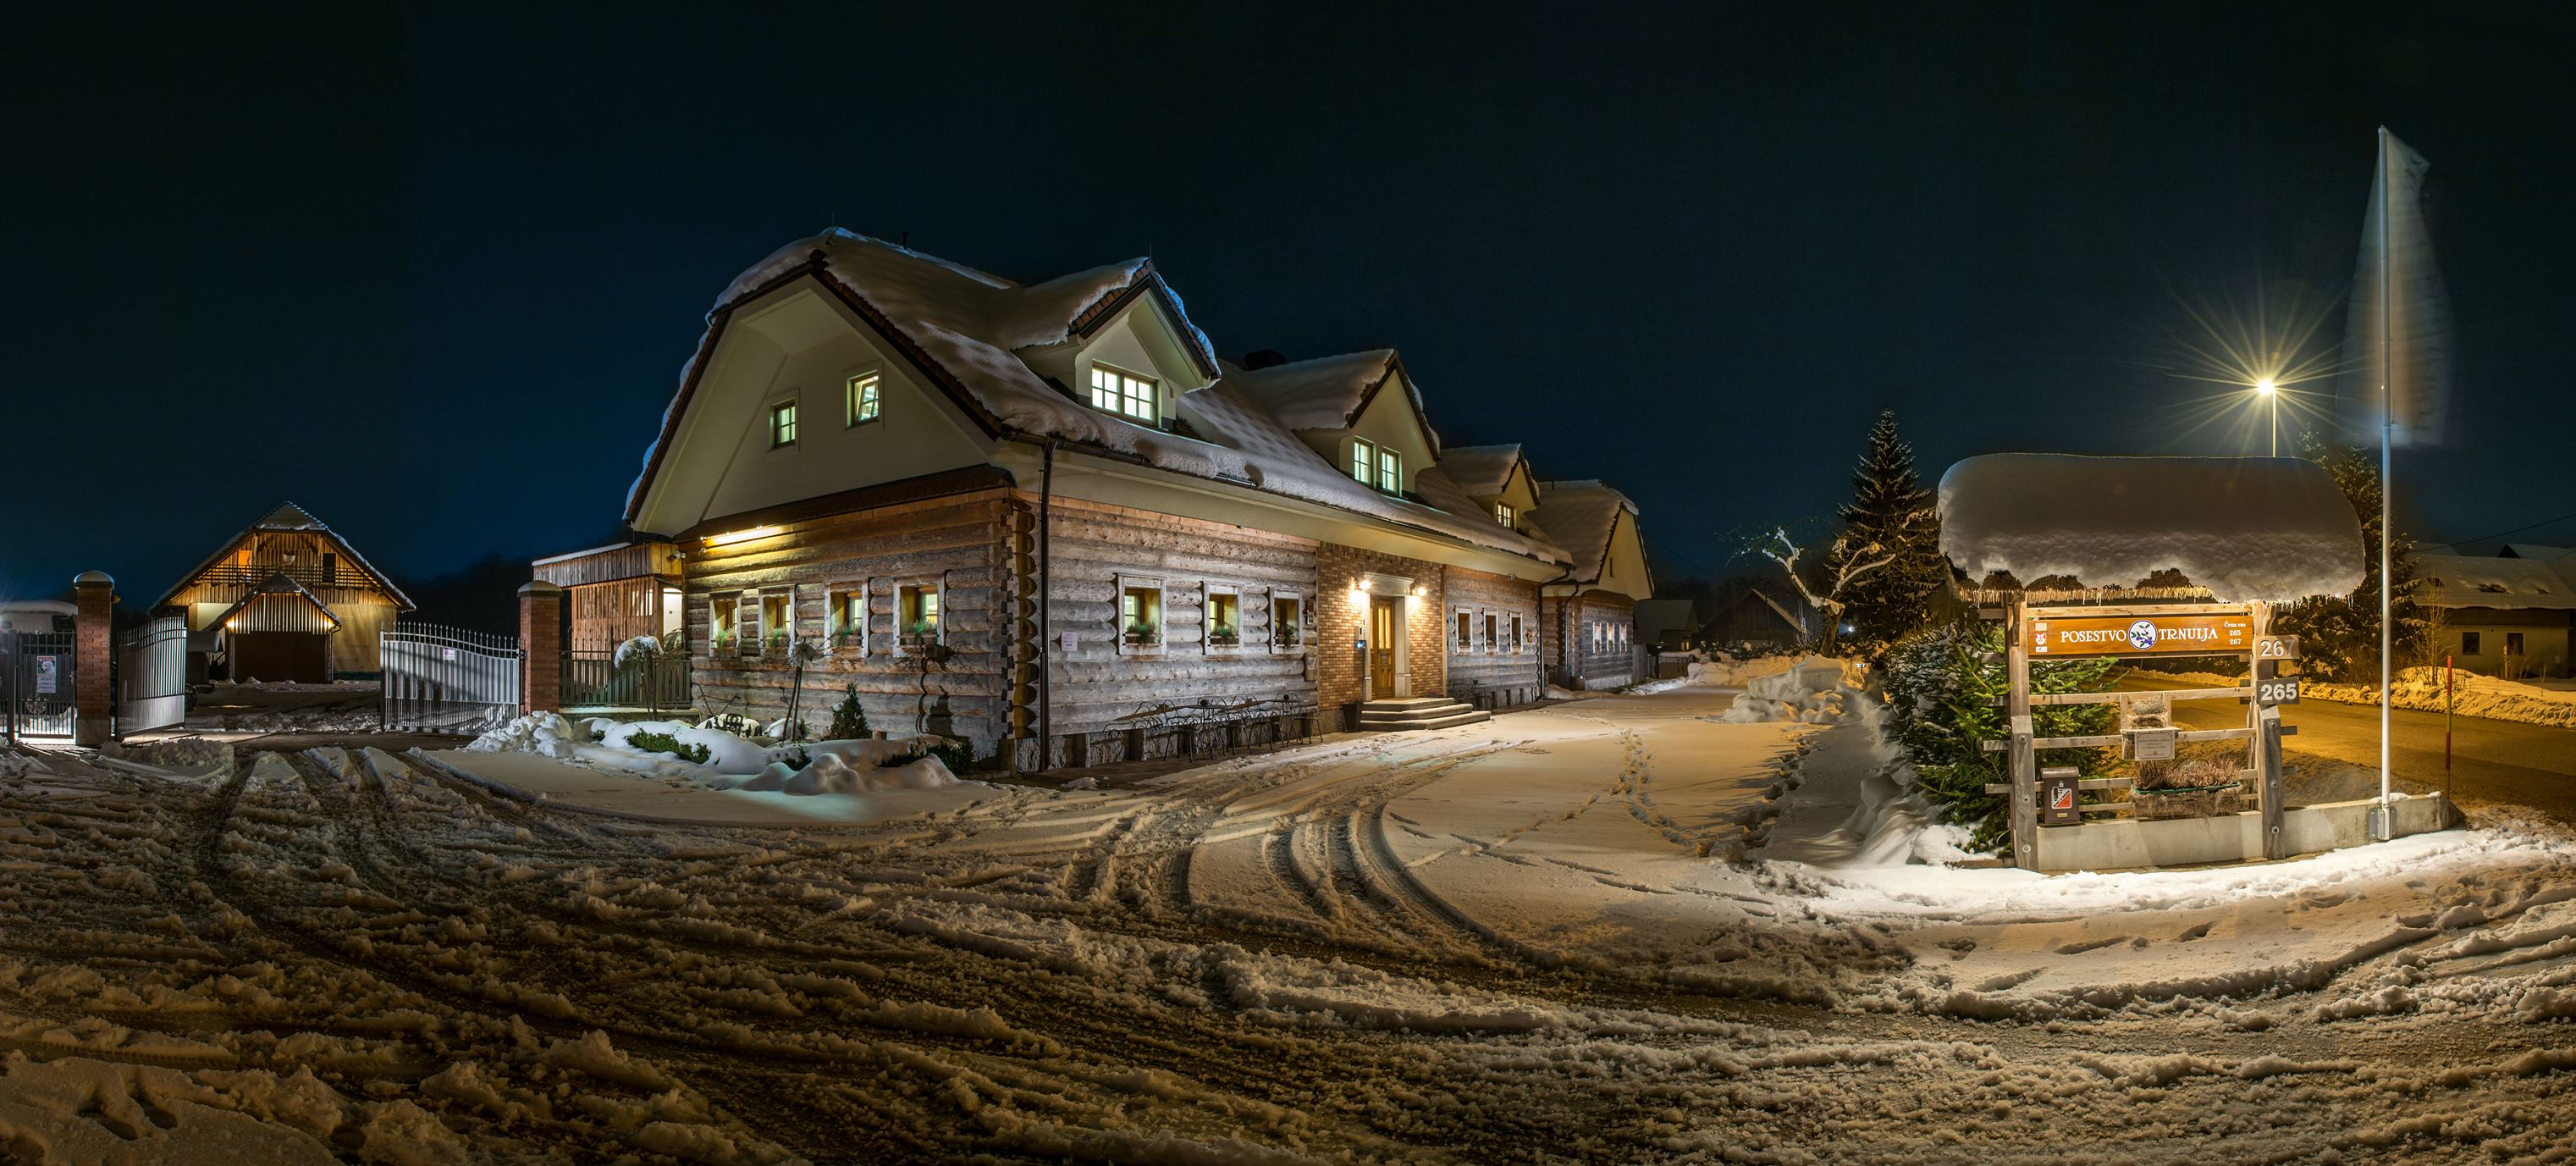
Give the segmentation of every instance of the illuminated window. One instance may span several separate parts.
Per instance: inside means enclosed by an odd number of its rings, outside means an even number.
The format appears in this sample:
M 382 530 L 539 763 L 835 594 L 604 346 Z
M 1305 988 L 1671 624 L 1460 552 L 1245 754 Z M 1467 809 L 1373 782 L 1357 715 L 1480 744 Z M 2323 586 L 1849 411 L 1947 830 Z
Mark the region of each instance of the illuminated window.
M 880 376 L 873 372 L 851 377 L 846 386 L 846 425 L 855 426 L 877 420 L 880 415 Z
M 1121 653 L 1156 651 L 1163 645 L 1163 589 L 1159 580 L 1121 576 L 1118 581 L 1120 598 L 1118 643 Z
M 1362 484 L 1372 484 L 1374 477 L 1374 458 L 1375 448 L 1369 441 L 1354 439 L 1351 472 L 1354 478 Z
M 904 651 L 919 651 L 940 642 L 942 622 L 941 594 L 936 584 L 912 584 L 899 587 L 897 593 L 898 649 Z
M 1270 644 L 1273 651 L 1296 651 L 1302 647 L 1302 624 L 1304 604 L 1299 596 L 1274 593 L 1271 604 Z
M 1206 625 L 1206 645 L 1210 651 L 1233 651 L 1241 646 L 1240 598 L 1237 593 L 1210 588 L 1206 596 L 1204 617 Z
M 1517 614 L 1510 617 L 1508 625 L 1509 634 L 1508 649 L 1511 653 L 1517 654 L 1522 650 L 1523 636 L 1522 618 Z
M 834 650 L 864 655 L 866 650 L 867 594 L 863 584 L 841 584 L 832 586 L 827 590 L 829 642 Z
M 761 595 L 761 624 L 768 650 L 783 660 L 793 633 L 793 591 L 770 591 Z M 746 653 L 755 656 L 758 652 Z
M 1456 626 L 1455 647 L 1458 652 L 1470 651 L 1471 644 L 1472 614 L 1464 610 L 1459 610 L 1456 615 Z
M 1516 527 L 1516 509 L 1507 503 L 1497 502 L 1494 506 L 1495 516 L 1500 523 L 1508 528 Z
M 1378 486 L 1382 491 L 1392 494 L 1401 494 L 1403 487 L 1399 455 L 1395 450 L 1381 448 L 1379 452 L 1379 465 L 1380 469 Z
M 781 448 L 794 445 L 797 439 L 797 408 L 793 400 L 773 405 L 770 412 L 770 428 L 771 448 Z
M 1150 423 L 1160 420 L 1155 382 L 1101 365 L 1094 365 L 1091 372 L 1091 402 L 1095 408 Z
M 1490 654 L 1496 650 L 1497 617 L 1489 612 L 1482 616 L 1482 637 L 1481 650 Z
M 739 630 L 738 617 L 739 609 L 737 596 L 730 594 L 710 596 L 710 618 L 709 629 L 712 654 L 720 654 L 736 646 Z

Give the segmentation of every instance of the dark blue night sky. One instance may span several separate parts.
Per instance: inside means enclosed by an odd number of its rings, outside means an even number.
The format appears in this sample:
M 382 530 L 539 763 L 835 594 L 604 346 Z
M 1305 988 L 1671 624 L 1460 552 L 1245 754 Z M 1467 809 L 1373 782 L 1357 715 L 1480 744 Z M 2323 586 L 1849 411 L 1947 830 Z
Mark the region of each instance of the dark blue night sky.
M 1665 572 L 1721 571 L 1748 527 L 1831 511 L 1872 414 L 1893 406 L 1930 476 L 1960 456 L 2017 448 L 2112 453 L 2253 452 L 2251 423 L 2203 424 L 2209 386 L 2174 376 L 2195 303 L 2298 302 L 2340 321 L 2381 122 L 2433 159 L 2437 242 L 2460 324 L 2461 447 L 2400 457 L 2402 521 L 2423 536 L 2462 539 L 2576 511 L 2563 461 L 2576 414 L 2560 343 L 2576 313 L 2576 92 L 2567 19 L 2535 6 L 2137 5 L 1356 7 L 1130 6 L 612 6 L 48 6 L 16 12 L 0 78 L 12 142 L 6 235 L 10 473 L 0 593 L 53 594 L 79 569 L 108 569 L 137 603 L 281 498 L 302 503 L 406 580 L 604 539 L 713 298 L 737 269 L 832 222 L 1026 279 L 1152 252 L 1223 354 L 1270 347 L 1298 357 L 1398 345 L 1449 442 L 1523 441 L 1548 477 L 1608 477 L 1638 500 Z M 2576 541 L 2576 519 L 2516 536 Z

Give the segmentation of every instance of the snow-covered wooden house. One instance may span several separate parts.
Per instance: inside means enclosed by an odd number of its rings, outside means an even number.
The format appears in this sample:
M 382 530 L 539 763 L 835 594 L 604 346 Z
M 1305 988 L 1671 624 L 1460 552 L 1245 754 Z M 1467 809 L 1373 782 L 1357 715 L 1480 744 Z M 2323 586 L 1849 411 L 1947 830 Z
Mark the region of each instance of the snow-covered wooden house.
M 414 605 L 395 584 L 324 523 L 292 502 L 284 502 L 238 533 L 182 578 L 154 606 L 184 616 L 189 629 L 190 675 L 198 679 L 217 672 L 235 681 L 326 682 L 342 676 L 374 674 L 379 670 L 379 631 Z
M 1098 738 L 1174 723 L 1233 721 L 1252 728 L 1276 718 L 1356 708 L 1362 723 L 1401 728 L 1477 716 L 1471 707 L 1533 700 L 1543 689 L 1539 589 L 1552 583 L 1597 590 L 1601 547 L 1577 556 L 1525 519 L 1538 497 L 1525 463 L 1445 451 L 1411 372 L 1392 349 L 1310 360 L 1222 362 L 1151 261 L 1131 261 L 1024 284 L 879 240 L 837 230 L 791 244 L 742 274 L 719 297 L 628 500 L 627 523 L 673 546 L 700 709 L 777 717 L 789 700 L 791 644 L 818 640 L 828 655 L 807 673 L 807 710 L 855 684 L 875 726 L 953 732 L 989 754 L 1009 740 L 1022 765 L 1084 757 Z
M 1534 525 L 1570 553 L 1573 563 L 1567 575 L 1546 585 L 1541 594 L 1545 665 L 1555 682 L 1570 688 L 1615 687 L 1638 678 L 1639 658 L 1634 633 L 1634 603 L 1653 594 L 1635 503 L 1599 480 L 1538 483 L 1538 505 L 1530 516 Z

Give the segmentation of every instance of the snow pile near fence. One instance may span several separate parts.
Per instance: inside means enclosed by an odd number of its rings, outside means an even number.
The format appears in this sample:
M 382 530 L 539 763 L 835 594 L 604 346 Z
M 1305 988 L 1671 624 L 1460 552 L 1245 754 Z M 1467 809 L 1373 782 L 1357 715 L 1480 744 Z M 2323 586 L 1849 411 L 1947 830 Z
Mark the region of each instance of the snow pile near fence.
M 1814 657 L 1802 657 L 1794 655 L 1769 655 L 1741 659 L 1720 651 L 1706 660 L 1696 660 L 1688 665 L 1686 678 L 1689 685 L 1742 688 L 1758 679 L 1783 673 Z
M 1718 719 L 1725 722 L 1743 724 L 1783 721 L 1823 724 L 1838 723 L 1852 716 L 1867 698 L 1858 690 L 1859 670 L 1848 662 L 1810 655 L 1784 670 L 1750 679 L 1744 691 Z
M 679 721 L 619 721 L 599 717 L 577 722 L 552 712 L 524 715 L 475 739 L 466 750 L 484 753 L 527 753 L 595 768 L 653 777 L 680 778 L 709 788 L 811 794 L 843 794 L 948 788 L 962 783 L 931 751 L 949 741 L 937 735 L 774 744 Z M 669 735 L 682 747 L 703 746 L 709 756 L 704 763 L 634 745 L 633 738 L 642 732 Z
M 2462 715 L 2576 729 L 2576 690 L 2553 689 L 2526 682 L 2516 682 L 2457 670 L 2453 675 L 2452 712 Z M 2445 708 L 2441 668 L 2418 667 L 2405 669 L 2392 679 L 2391 696 L 2393 707 L 2438 712 Z M 2311 681 L 2303 688 L 2303 696 L 2343 703 L 2375 705 L 2379 702 L 2377 684 L 2328 683 Z
M 2324 467 L 2300 458 L 2098 457 L 2052 454 L 1996 454 L 1964 459 L 1946 471 L 1939 486 L 1940 550 L 1974 581 L 2001 571 L 2026 585 L 2047 578 L 2072 578 L 2094 587 L 2135 585 L 2162 571 L 2176 570 L 2223 603 L 2349 593 L 2362 582 L 2359 519 Z

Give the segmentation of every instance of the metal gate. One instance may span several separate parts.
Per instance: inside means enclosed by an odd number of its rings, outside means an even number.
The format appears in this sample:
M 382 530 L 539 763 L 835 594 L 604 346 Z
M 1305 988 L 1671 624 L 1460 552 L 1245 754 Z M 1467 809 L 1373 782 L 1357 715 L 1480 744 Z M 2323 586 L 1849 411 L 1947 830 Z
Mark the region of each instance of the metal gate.
M 502 723 L 516 715 L 521 702 L 520 683 L 522 652 L 516 637 L 417 623 L 395 623 L 380 633 L 383 723 L 387 730 L 468 733 Z
M 0 700 L 6 700 L 5 733 L 8 740 L 23 738 L 71 738 L 74 734 L 75 706 L 75 633 L 65 626 L 61 630 L 34 632 L 19 630 L 0 632 Z M 70 623 L 67 617 L 56 620 L 57 626 Z
M 186 676 L 187 627 L 183 618 L 165 615 L 118 635 L 114 669 L 115 733 L 119 736 L 184 723 L 187 691 Z

